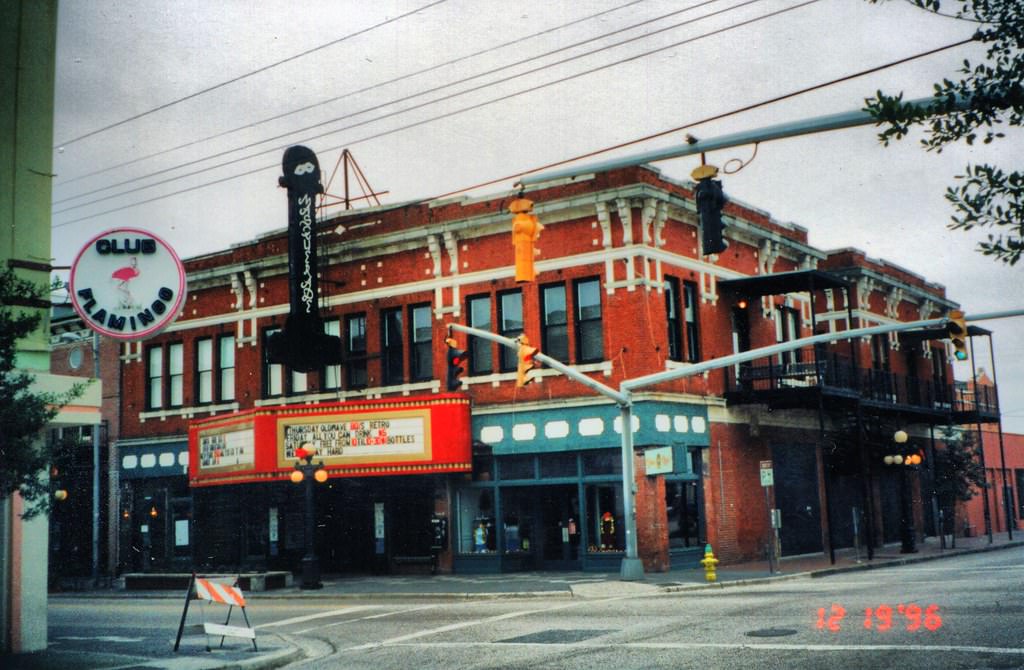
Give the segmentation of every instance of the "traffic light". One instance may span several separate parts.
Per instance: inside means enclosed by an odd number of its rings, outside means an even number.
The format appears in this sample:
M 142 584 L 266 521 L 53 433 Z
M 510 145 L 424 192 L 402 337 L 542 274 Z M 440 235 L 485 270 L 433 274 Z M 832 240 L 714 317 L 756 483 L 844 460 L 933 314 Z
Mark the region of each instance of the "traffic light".
M 518 339 L 518 361 L 516 386 L 521 388 L 532 382 L 534 379 L 531 373 L 535 366 L 534 356 L 539 352 L 537 348 L 529 345 L 528 339 L 525 335 L 521 335 Z
M 722 210 L 726 201 L 722 187 L 721 182 L 714 179 L 718 172 L 717 166 L 703 165 L 694 170 L 691 175 L 697 183 L 695 190 L 695 199 L 702 235 L 703 256 L 723 252 L 728 246 L 728 242 L 724 238 L 724 224 L 722 220 Z
M 539 235 L 543 227 L 533 213 L 533 201 L 520 197 L 512 201 L 509 206 L 509 212 L 513 214 L 512 229 L 512 237 L 514 250 L 515 278 L 517 282 L 530 282 L 535 280 L 534 259 L 535 254 L 534 243 L 539 239 Z
M 461 381 L 459 377 L 464 371 L 462 365 L 466 356 L 466 352 L 457 348 L 457 343 L 454 338 L 449 337 L 444 340 L 448 347 L 447 356 L 447 389 L 449 392 L 459 390 L 461 386 Z
M 953 310 L 948 313 L 946 327 L 949 338 L 954 348 L 954 356 L 958 361 L 968 361 L 967 340 L 968 330 L 963 312 L 959 310 Z

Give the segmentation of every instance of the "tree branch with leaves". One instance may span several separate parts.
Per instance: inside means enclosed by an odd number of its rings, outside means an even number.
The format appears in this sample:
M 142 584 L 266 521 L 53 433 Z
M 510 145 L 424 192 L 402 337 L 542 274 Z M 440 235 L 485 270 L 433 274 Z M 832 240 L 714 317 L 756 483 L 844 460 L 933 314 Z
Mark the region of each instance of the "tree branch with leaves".
M 0 275 L 0 465 L 0 500 L 20 491 L 25 503 L 24 519 L 48 511 L 51 502 L 47 472 L 58 457 L 60 445 L 44 438 L 42 432 L 63 406 L 81 394 L 86 384 L 77 384 L 63 394 L 33 391 L 34 375 L 15 367 L 18 340 L 27 336 L 39 326 L 40 314 L 20 309 L 14 306 L 42 298 L 42 289 L 16 276 L 12 269 L 5 269 Z
M 959 77 L 934 84 L 931 104 L 919 107 L 904 101 L 903 94 L 889 95 L 881 91 L 865 101 L 865 110 L 872 114 L 884 128 L 878 136 L 884 146 L 906 136 L 914 126 L 926 127 L 926 136 L 920 141 L 926 150 L 939 152 L 950 143 L 962 141 L 969 145 L 988 144 L 1004 137 L 1004 127 L 1024 127 L 1024 4 L 1019 0 L 950 0 L 958 8 L 952 13 L 943 13 L 941 0 L 906 0 L 923 10 L 975 23 L 979 26 L 973 36 L 975 41 L 986 46 L 985 59 L 975 63 L 965 59 L 957 72 Z M 944 195 L 954 209 L 949 227 L 954 230 L 970 230 L 976 227 L 992 228 L 987 241 L 979 243 L 981 253 L 1013 266 L 1024 253 L 1024 171 L 1008 171 L 990 164 L 969 164 Z

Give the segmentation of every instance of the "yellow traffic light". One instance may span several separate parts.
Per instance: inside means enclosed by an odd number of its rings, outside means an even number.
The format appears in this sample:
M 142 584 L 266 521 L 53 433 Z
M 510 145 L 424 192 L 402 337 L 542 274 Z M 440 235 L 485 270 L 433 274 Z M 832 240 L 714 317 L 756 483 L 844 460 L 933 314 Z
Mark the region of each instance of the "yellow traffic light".
M 963 312 L 959 310 L 951 310 L 947 316 L 948 320 L 946 326 L 948 336 L 954 348 L 954 356 L 957 360 L 962 361 L 968 360 L 967 340 L 968 330 Z
M 524 198 L 517 198 L 510 203 L 509 212 L 513 214 L 512 229 L 512 237 L 514 249 L 515 275 L 516 282 L 529 282 L 535 280 L 534 259 L 535 252 L 534 243 L 539 239 L 540 231 L 544 228 L 533 213 L 533 202 Z
M 530 346 L 528 339 L 525 335 L 521 335 L 518 339 L 519 344 L 518 349 L 518 361 L 516 386 L 522 388 L 533 381 L 533 377 L 530 373 L 534 369 L 535 363 L 534 358 L 538 351 L 536 347 Z

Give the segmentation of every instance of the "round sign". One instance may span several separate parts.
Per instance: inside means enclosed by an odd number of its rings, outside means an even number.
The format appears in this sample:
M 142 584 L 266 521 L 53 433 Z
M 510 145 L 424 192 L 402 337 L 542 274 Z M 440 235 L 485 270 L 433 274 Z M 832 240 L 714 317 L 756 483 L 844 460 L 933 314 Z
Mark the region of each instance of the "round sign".
M 122 340 L 138 340 L 155 335 L 175 320 L 184 303 L 186 292 L 186 276 L 184 266 L 172 248 L 160 238 L 144 230 L 132 228 L 117 228 L 99 234 L 82 248 L 71 267 L 69 290 L 73 307 L 89 327 L 103 335 Z

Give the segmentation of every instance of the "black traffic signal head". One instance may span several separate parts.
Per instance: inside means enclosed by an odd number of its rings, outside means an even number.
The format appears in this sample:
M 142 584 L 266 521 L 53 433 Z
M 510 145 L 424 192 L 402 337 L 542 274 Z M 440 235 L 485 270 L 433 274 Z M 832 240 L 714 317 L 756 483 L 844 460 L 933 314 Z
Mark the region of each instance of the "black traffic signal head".
M 962 361 L 968 360 L 967 340 L 968 332 L 964 314 L 959 310 L 951 310 L 947 316 L 946 329 L 950 340 L 954 348 L 954 355 L 957 360 Z
M 462 365 L 466 357 L 466 352 L 457 348 L 457 341 L 450 337 L 445 339 L 445 342 L 448 347 L 447 356 L 447 366 L 446 387 L 448 391 L 456 391 L 460 389 L 461 385 L 460 375 L 465 371 Z
M 721 253 L 727 248 L 728 244 L 723 235 L 724 229 L 724 224 L 722 220 L 722 210 L 726 201 L 721 183 L 711 177 L 717 172 L 699 168 L 693 172 L 695 177 L 699 177 L 694 193 L 702 234 L 703 255 Z M 713 166 L 702 166 L 702 168 L 709 168 Z

